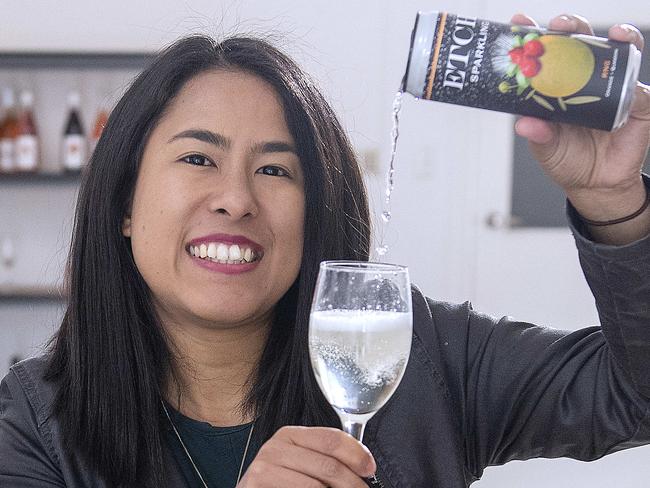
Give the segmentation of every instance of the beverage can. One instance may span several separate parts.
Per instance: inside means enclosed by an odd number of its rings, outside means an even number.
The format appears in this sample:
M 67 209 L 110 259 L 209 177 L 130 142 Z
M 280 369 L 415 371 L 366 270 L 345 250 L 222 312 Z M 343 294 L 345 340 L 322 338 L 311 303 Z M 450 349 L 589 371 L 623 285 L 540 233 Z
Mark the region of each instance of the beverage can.
M 460 16 L 444 12 L 418 12 L 412 34 L 409 57 L 402 89 L 418 98 L 535 117 L 610 131 L 623 126 L 628 118 L 641 63 L 641 52 L 632 44 L 581 34 L 551 31 L 542 28 L 504 24 L 476 18 Z

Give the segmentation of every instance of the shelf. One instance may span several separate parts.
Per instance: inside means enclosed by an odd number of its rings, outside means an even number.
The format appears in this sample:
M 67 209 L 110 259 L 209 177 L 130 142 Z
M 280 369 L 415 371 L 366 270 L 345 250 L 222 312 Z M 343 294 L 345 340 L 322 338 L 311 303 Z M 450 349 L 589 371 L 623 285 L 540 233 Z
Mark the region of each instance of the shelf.
M 62 302 L 66 300 L 61 289 L 55 287 L 41 286 L 20 286 L 2 285 L 0 288 L 0 303 L 7 301 L 39 300 L 40 301 L 57 301 Z
M 26 88 L 34 93 L 36 122 L 40 136 L 41 172 L 0 174 L 0 235 L 8 229 L 16 229 L 23 244 L 29 240 L 35 241 L 33 250 L 38 252 L 39 240 L 59 246 L 63 235 L 69 236 L 69 226 L 74 214 L 74 202 L 85 173 L 59 171 L 61 136 L 68 112 L 66 98 L 72 88 L 82 96 L 81 115 L 87 132 L 100 108 L 109 109 L 140 72 L 153 62 L 156 53 L 131 51 L 19 50 L 0 49 L 0 86 L 11 86 L 17 93 Z M 1 273 L 0 296 L 0 307 L 5 308 L 9 304 L 18 308 L 38 303 L 56 306 L 66 303 L 67 299 L 58 283 L 40 286 L 9 285 L 9 280 L 1 278 L 15 276 L 28 284 L 46 280 L 35 265 L 28 275 Z
M 135 69 L 140 70 L 154 58 L 154 54 L 141 52 L 127 53 L 100 52 L 0 52 L 0 65 L 3 70 L 10 69 L 100 69 Z
M 17 184 L 22 185 L 26 184 L 43 183 L 49 184 L 56 183 L 68 184 L 72 183 L 77 184 L 81 181 L 81 172 L 33 173 L 21 173 L 17 172 L 15 173 L 8 173 L 4 174 L 0 173 L 0 184 Z

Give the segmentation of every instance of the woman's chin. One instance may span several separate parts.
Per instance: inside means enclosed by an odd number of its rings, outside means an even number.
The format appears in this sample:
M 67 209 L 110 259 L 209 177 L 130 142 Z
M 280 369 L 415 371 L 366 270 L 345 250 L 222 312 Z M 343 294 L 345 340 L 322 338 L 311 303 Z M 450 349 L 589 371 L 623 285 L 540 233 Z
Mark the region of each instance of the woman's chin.
M 206 328 L 223 330 L 245 326 L 256 325 L 263 323 L 268 323 L 271 315 L 270 313 L 265 314 L 256 309 L 240 307 L 232 307 L 227 309 L 210 307 L 205 307 L 194 312 L 195 322 L 201 326 Z

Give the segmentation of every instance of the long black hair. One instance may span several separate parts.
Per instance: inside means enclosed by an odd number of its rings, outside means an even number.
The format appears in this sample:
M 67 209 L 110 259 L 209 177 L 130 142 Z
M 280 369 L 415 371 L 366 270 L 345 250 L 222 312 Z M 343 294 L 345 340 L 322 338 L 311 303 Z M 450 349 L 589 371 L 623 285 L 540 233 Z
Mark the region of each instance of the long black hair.
M 149 135 L 184 84 L 197 74 L 214 69 L 241 70 L 256 75 L 271 85 L 280 97 L 305 175 L 305 211 L 303 259 L 297 280 L 276 306 L 274 321 L 244 407 L 258 416 L 255 432 L 261 443 L 283 425 L 337 425 L 337 418 L 321 394 L 310 367 L 307 346 L 307 329 L 310 304 L 320 261 L 327 259 L 368 260 L 370 227 L 366 193 L 354 151 L 335 114 L 313 82 L 301 70 L 294 61 L 264 40 L 248 37 L 231 37 L 218 43 L 208 36 L 197 35 L 183 38 L 161 52 L 135 80 L 113 110 L 84 175 L 78 197 L 71 249 L 67 264 L 65 285 L 70 299 L 62 323 L 51 344 L 52 353 L 47 376 L 59 386 L 54 411 L 59 420 L 69 456 L 78 456 L 113 486 L 162 486 L 163 444 L 161 433 L 160 397 L 171 371 L 171 351 L 152 305 L 150 290 L 135 266 L 129 241 L 120 231 L 129 208 L 141 160 Z

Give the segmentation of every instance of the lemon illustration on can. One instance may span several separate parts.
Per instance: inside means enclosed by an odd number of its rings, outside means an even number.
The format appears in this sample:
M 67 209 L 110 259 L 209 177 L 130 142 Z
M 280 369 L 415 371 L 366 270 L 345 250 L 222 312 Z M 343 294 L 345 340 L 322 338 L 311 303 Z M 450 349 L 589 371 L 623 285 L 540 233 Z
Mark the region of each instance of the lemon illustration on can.
M 545 34 L 538 32 L 528 32 L 522 38 L 520 30 L 513 30 L 512 40 L 505 42 L 512 47 L 507 51 L 508 64 L 505 69 L 505 79 L 496 87 L 502 95 L 512 92 L 526 100 L 530 99 L 548 111 L 555 111 L 552 101 L 563 111 L 567 111 L 569 105 L 580 105 L 601 101 L 600 97 L 585 94 L 574 96 L 589 84 L 596 67 L 595 56 L 589 43 L 602 47 L 602 43 L 597 40 L 585 40 L 561 34 Z
M 542 95 L 555 98 L 567 97 L 580 91 L 589 81 L 595 69 L 595 58 L 591 48 L 578 39 L 559 35 L 542 35 L 538 39 L 544 48 L 543 53 L 538 59 L 541 67 L 536 74 L 530 78 L 530 86 L 537 92 Z

